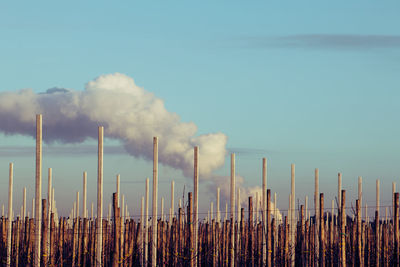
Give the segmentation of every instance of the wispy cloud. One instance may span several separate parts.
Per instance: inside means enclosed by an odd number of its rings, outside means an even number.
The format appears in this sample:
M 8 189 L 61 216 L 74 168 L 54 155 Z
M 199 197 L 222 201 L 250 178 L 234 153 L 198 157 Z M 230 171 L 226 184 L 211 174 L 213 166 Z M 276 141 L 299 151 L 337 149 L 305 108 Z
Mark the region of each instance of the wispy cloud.
M 273 36 L 261 36 L 240 38 L 240 42 L 248 47 L 257 48 L 293 48 L 316 49 L 331 49 L 354 50 L 371 49 L 394 48 L 400 48 L 400 35 L 368 35 L 346 34 L 303 34 L 301 35 Z

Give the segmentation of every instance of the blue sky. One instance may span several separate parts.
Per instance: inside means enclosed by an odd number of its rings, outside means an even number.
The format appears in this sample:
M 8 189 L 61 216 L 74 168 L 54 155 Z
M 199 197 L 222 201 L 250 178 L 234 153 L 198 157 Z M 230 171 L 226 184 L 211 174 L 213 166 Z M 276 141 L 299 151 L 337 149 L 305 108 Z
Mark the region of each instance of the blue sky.
M 246 179 L 245 186 L 261 185 L 261 158 L 265 156 L 269 161 L 269 187 L 277 193 L 283 209 L 287 208 L 291 163 L 296 163 L 296 195 L 302 202 L 306 193 L 312 198 L 314 168 L 320 168 L 320 187 L 330 201 L 336 194 L 337 172 L 343 172 L 343 184 L 355 200 L 357 176 L 364 176 L 365 201 L 373 207 L 375 179 L 381 178 L 382 205 L 390 203 L 391 182 L 399 180 L 399 120 L 400 22 L 398 15 L 400 4 L 393 0 L 380 5 L 373 1 L 336 1 L 332 3 L 313 1 L 289 3 L 262 1 L 202 1 L 197 3 L 178 1 L 154 1 L 150 3 L 70 2 L 61 4 L 48 1 L 39 3 L 0 3 L 0 91 L 15 91 L 22 88 L 32 88 L 36 93 L 55 87 L 83 90 L 86 83 L 103 74 L 119 72 L 132 77 L 137 84 L 164 100 L 167 109 L 178 114 L 184 122 L 193 121 L 198 127 L 198 134 L 221 132 L 228 136 L 227 150 L 237 152 L 237 172 Z M 77 190 L 81 191 L 81 172 L 88 169 L 89 178 L 96 179 L 96 154 L 73 155 L 63 152 L 52 152 L 48 157 L 44 154 L 44 174 L 47 167 L 54 167 L 56 192 L 61 210 L 66 213 Z M 144 177 L 152 175 L 151 164 L 122 153 L 106 154 L 105 192 L 112 196 L 114 175 L 121 172 L 125 193 L 132 207 L 138 211 L 137 205 L 144 188 Z M 1 183 L 7 185 L 8 162 L 15 162 L 15 204 L 19 206 L 23 184 L 31 187 L 33 196 L 33 155 L 14 154 L 10 156 L 2 154 L 0 170 L 4 177 Z M 173 177 L 177 182 L 177 190 L 182 190 L 184 183 L 190 190 L 191 182 L 171 167 L 162 166 L 160 176 L 165 185 L 161 193 L 168 199 L 169 182 Z M 0 135 L 0 146 L 34 146 L 34 140 L 29 137 Z M 225 166 L 216 172 L 221 175 L 228 175 L 228 156 Z M 6 190 L 3 185 L 0 199 L 3 204 L 6 200 Z M 47 191 L 47 180 L 44 175 L 43 192 Z M 94 201 L 95 191 L 91 190 L 89 195 Z M 119 143 L 110 139 L 109 144 L 114 145 Z

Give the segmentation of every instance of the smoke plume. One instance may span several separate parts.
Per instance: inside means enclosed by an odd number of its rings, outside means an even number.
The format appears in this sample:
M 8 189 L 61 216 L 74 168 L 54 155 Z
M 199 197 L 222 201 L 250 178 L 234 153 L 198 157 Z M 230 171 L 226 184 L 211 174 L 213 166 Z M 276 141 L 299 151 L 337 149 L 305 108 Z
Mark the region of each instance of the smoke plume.
M 183 171 L 185 176 L 191 176 L 193 172 L 193 146 L 200 146 L 200 173 L 204 179 L 209 177 L 212 172 L 224 164 L 226 149 L 227 136 L 222 133 L 213 133 L 201 135 L 196 135 L 197 127 L 193 122 L 182 122 L 177 114 L 170 112 L 166 109 L 162 100 L 151 93 L 136 85 L 133 79 L 120 73 L 115 73 L 101 76 L 87 83 L 83 91 L 55 88 L 50 89 L 43 93 L 36 93 L 30 89 L 23 89 L 16 92 L 6 92 L 0 93 L 0 131 L 7 134 L 35 135 L 35 114 L 43 114 L 43 138 L 45 142 L 80 143 L 89 138 L 97 139 L 97 126 L 105 126 L 105 137 L 119 139 L 129 154 L 147 159 L 152 159 L 152 136 L 159 136 L 159 158 L 160 162 Z

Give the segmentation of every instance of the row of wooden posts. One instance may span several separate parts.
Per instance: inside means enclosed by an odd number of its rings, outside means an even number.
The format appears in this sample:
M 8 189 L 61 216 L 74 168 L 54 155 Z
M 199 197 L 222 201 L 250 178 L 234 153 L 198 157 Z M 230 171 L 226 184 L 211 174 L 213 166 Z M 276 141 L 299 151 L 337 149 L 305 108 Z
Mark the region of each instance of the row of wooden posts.
M 156 238 L 154 238 L 152 226 L 146 228 L 142 222 L 131 219 L 122 220 L 118 206 L 117 193 L 113 193 L 113 220 L 102 219 L 102 236 L 95 220 L 77 217 L 70 223 L 68 218 L 61 217 L 58 224 L 55 223 L 54 212 L 50 217 L 50 224 L 47 218 L 47 199 L 42 200 L 43 219 L 40 242 L 42 246 L 41 259 L 41 266 L 96 266 L 97 243 L 100 238 L 102 266 L 153 266 L 152 243 L 157 239 L 156 254 L 156 266 L 190 266 L 196 260 L 198 266 L 265 266 L 357 266 L 399 266 L 399 192 L 394 195 L 395 203 L 393 220 L 380 220 L 377 210 L 375 214 L 375 221 L 367 222 L 361 219 L 361 209 L 359 200 L 356 201 L 356 217 L 345 216 L 345 203 L 346 191 L 343 190 L 339 216 L 324 211 L 324 195 L 320 193 L 320 218 L 312 217 L 306 220 L 304 206 L 300 206 L 299 219 L 295 226 L 295 239 L 291 240 L 290 224 L 286 216 L 280 225 L 272 217 L 265 233 L 262 222 L 254 221 L 253 198 L 249 197 L 247 220 L 242 207 L 240 221 L 225 220 L 220 223 L 214 219 L 209 222 L 198 223 L 198 232 L 197 249 L 195 249 L 195 235 L 192 192 L 189 192 L 187 210 L 179 208 L 178 216 L 169 221 L 159 219 L 156 228 Z M 0 221 L 1 236 L 0 245 L 0 257 L 3 264 L 9 249 L 11 254 L 10 266 L 32 266 L 36 240 L 34 219 L 27 217 L 22 221 L 19 217 L 11 223 L 11 231 L 9 231 L 9 219 L 2 217 Z M 238 236 L 233 247 L 231 243 L 231 236 Z M 267 251 L 266 258 L 262 257 L 264 246 Z M 295 251 L 294 262 L 292 260 L 292 245 Z M 270 190 L 267 190 L 267 199 L 270 200 Z M 266 214 L 272 214 L 268 206 Z M 11 232 L 11 240 L 7 235 Z M 317 221 L 321 222 L 317 228 Z
M 379 183 L 377 179 L 377 203 L 376 218 L 374 222 L 361 220 L 362 181 L 360 176 L 355 218 L 346 217 L 345 192 L 341 187 L 341 173 L 338 177 L 338 216 L 325 212 L 323 194 L 319 194 L 319 172 L 315 170 L 315 190 L 314 194 L 315 216 L 307 215 L 308 208 L 306 199 L 305 205 L 296 211 L 295 204 L 295 168 L 293 163 L 291 170 L 291 191 L 287 216 L 281 221 L 272 210 L 270 190 L 267 190 L 267 160 L 263 158 L 261 209 L 257 199 L 254 211 L 252 197 L 249 197 L 248 216 L 247 221 L 240 205 L 240 193 L 235 182 L 235 155 L 231 154 L 230 204 L 229 215 L 220 221 L 219 210 L 219 190 L 217 190 L 217 219 L 200 222 L 198 208 L 199 148 L 194 147 L 194 166 L 193 193 L 189 193 L 186 212 L 180 205 L 177 216 L 174 217 L 173 182 L 171 186 L 171 205 L 169 222 L 162 215 L 160 219 L 157 213 L 158 193 L 158 137 L 153 138 L 153 183 L 151 225 L 149 225 L 148 203 L 149 191 L 149 179 L 146 180 L 146 208 L 142 197 L 141 219 L 137 221 L 121 216 L 126 206 L 119 204 L 119 176 L 117 176 L 117 192 L 113 196 L 113 219 L 105 219 L 103 214 L 103 127 L 99 127 L 98 135 L 97 219 L 92 216 L 89 220 L 86 207 L 86 175 L 84 171 L 83 194 L 83 217 L 79 217 L 79 194 L 77 194 L 76 215 L 71 218 L 58 217 L 51 185 L 51 169 L 49 169 L 49 182 L 48 199 L 42 199 L 41 191 L 42 167 L 42 115 L 36 115 L 36 159 L 35 214 L 33 218 L 25 217 L 26 205 L 24 189 L 23 217 L 13 220 L 12 213 L 13 164 L 10 163 L 8 216 L 1 219 L 2 239 L 0 251 L 0 262 L 8 266 L 53 266 L 57 265 L 78 266 L 202 266 L 211 265 L 215 266 L 320 266 L 345 266 L 352 263 L 357 266 L 399 264 L 399 241 L 398 194 L 393 183 L 393 217 L 389 220 L 379 220 Z M 252 217 L 261 210 L 261 221 Z M 274 208 L 276 212 L 276 198 Z

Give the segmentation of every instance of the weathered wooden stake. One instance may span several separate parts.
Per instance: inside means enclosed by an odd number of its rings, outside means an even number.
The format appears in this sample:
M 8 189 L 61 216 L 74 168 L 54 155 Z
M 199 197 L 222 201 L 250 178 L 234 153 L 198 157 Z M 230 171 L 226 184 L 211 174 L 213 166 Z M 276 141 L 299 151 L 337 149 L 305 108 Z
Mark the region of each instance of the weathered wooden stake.
M 114 231 L 114 248 L 112 258 L 112 266 L 115 267 L 120 266 L 120 248 L 121 228 L 120 230 L 121 224 L 120 209 L 118 206 L 118 195 L 117 193 L 113 193 L 113 217 L 114 225 L 113 223 Z
M 319 170 L 317 167 L 315 170 L 315 184 L 314 203 L 315 213 L 316 223 L 314 233 L 314 246 L 315 246 L 314 250 L 318 252 L 319 250 L 319 227 L 320 223 L 319 208 Z M 318 253 L 315 253 L 314 261 L 314 265 L 317 265 L 319 261 L 318 258 L 319 257 Z
M 96 226 L 97 230 L 97 234 L 96 257 L 96 266 L 100 267 L 103 266 L 102 259 L 102 243 L 103 237 L 102 233 L 103 203 L 103 145 L 104 129 L 101 125 L 98 129 L 98 169 L 97 192 L 97 222 Z
M 52 206 L 51 205 L 52 195 L 51 197 L 52 189 L 52 168 L 48 168 L 48 196 L 47 203 L 48 207 L 47 216 L 47 239 L 45 243 L 47 248 L 46 247 L 47 251 L 50 251 L 50 241 L 49 243 L 50 237 L 50 219 Z
M 197 258 L 195 255 L 197 254 L 198 240 L 198 197 L 199 175 L 199 147 L 195 145 L 194 150 L 194 190 L 193 217 L 194 228 L 193 231 L 193 240 L 192 238 L 194 252 L 192 256 L 191 264 L 194 266 L 197 266 Z
M 341 198 L 342 182 L 342 174 L 340 173 L 338 173 L 338 194 L 337 196 L 338 206 L 339 210 L 341 206 Z
M 87 171 L 83 172 L 83 218 L 87 218 L 87 187 Z
M 395 266 L 399 266 L 399 194 L 397 191 L 394 195 L 394 262 Z
M 294 266 L 295 260 L 295 238 L 297 219 L 296 221 L 295 202 L 295 164 L 291 164 L 291 232 L 291 256 L 292 266 Z
M 25 222 L 26 212 L 27 212 L 26 209 L 26 187 L 24 187 L 23 190 L 23 213 L 22 211 L 23 215 L 23 220 L 22 218 L 23 223 Z
M 220 223 L 220 187 L 218 187 L 217 190 L 217 222 Z
M 270 222 L 267 222 L 266 217 L 266 212 L 267 202 L 266 198 L 267 182 L 267 159 L 263 157 L 262 162 L 262 223 L 263 227 L 262 244 L 262 253 L 263 265 L 267 264 L 266 263 L 266 253 L 267 251 L 266 244 L 267 224 Z
M 341 194 L 341 204 L 340 213 L 341 217 L 340 224 L 341 229 L 339 234 L 340 236 L 340 257 L 341 267 L 346 267 L 346 219 L 346 207 L 345 203 L 346 197 L 346 191 L 342 189 Z
M 49 232 L 47 228 L 48 228 L 48 220 L 47 211 L 48 213 L 47 201 L 46 199 L 42 199 L 42 204 L 43 224 L 43 235 L 41 240 L 42 244 L 42 262 L 44 266 L 48 266 L 48 249 L 49 247 L 47 246 L 48 240 L 48 234 Z
M 319 200 L 320 211 L 319 213 L 320 217 L 319 222 L 320 220 L 320 234 L 319 261 L 319 266 L 324 267 L 325 265 L 325 235 L 324 216 L 324 195 L 322 192 L 320 195 L 320 202 Z
M 41 207 L 41 203 L 42 195 L 41 191 L 42 187 L 42 114 L 38 114 L 36 117 L 36 159 L 35 196 L 35 238 L 34 262 L 35 267 L 40 267 L 41 243 L 40 245 L 41 237 Z
M 156 267 L 157 263 L 157 213 L 158 191 L 158 137 L 154 137 L 153 140 L 153 185 L 152 206 L 152 267 Z
M 149 219 L 148 215 L 149 201 L 149 178 L 146 178 L 145 198 L 145 211 L 144 234 L 144 263 L 146 267 L 148 266 L 148 242 L 149 238 L 148 233 L 148 227 Z
M 6 266 L 11 266 L 11 245 L 12 223 L 13 217 L 12 219 L 13 207 L 13 202 L 12 204 L 13 198 L 13 163 L 9 163 L 9 181 L 8 200 L 8 207 L 7 236 L 7 257 Z
M 234 265 L 235 253 L 235 249 L 234 245 L 235 241 L 234 229 L 235 221 L 235 174 L 235 155 L 233 152 L 231 155 L 231 179 L 230 200 L 230 217 L 231 225 L 230 223 L 231 228 L 230 247 L 230 266 L 233 267 Z
M 361 218 L 362 216 L 362 205 L 363 207 L 362 202 L 362 178 L 360 175 L 358 178 L 358 198 L 360 201 L 360 206 Z
M 170 214 L 169 221 L 170 219 L 170 224 L 172 227 L 172 223 L 174 215 L 174 181 L 171 181 L 171 201 Z

